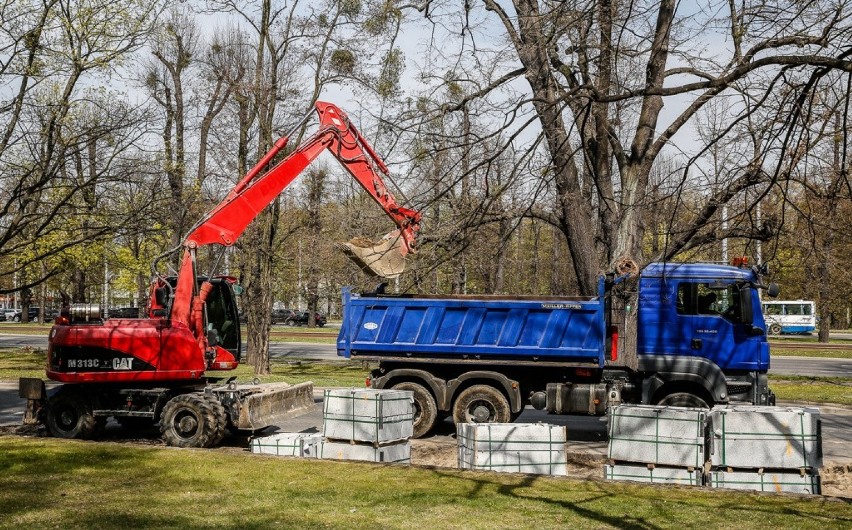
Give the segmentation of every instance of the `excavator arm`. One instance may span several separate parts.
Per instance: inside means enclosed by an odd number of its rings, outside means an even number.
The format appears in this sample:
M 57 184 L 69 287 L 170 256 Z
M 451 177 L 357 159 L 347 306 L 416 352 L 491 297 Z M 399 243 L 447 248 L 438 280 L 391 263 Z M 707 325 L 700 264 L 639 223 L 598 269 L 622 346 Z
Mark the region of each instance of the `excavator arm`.
M 398 226 L 397 232 L 402 241 L 399 251 L 403 256 L 414 251 L 421 218 L 419 212 L 400 206 L 385 185 L 377 169 L 387 175 L 388 169 L 382 160 L 349 120 L 344 112 L 332 104 L 318 101 L 315 106 L 320 120 L 320 129 L 273 168 L 262 174 L 262 170 L 288 143 L 288 137 L 281 138 L 265 156 L 228 195 L 225 200 L 204 217 L 186 238 L 185 247 L 194 248 L 213 243 L 232 246 L 249 224 L 277 196 L 314 160 L 323 152 L 327 150 L 338 159 L 347 170 L 381 207 Z
M 210 363 L 223 366 L 232 364 L 221 348 L 211 348 L 205 335 L 203 310 L 205 298 L 209 291 L 197 284 L 195 261 L 197 248 L 210 244 L 233 245 L 252 221 L 314 160 L 324 151 L 331 152 L 397 225 L 397 229 L 383 237 L 379 244 L 365 243 L 363 239 L 357 239 L 345 244 L 343 249 L 363 268 L 383 277 L 396 277 L 404 268 L 404 257 L 416 250 L 416 239 L 420 226 L 421 216 L 419 212 L 400 206 L 385 185 L 379 172 L 388 175 L 388 168 L 366 140 L 360 134 L 342 110 L 330 103 L 316 102 L 315 109 L 319 116 L 319 130 L 307 139 L 274 167 L 264 172 L 269 163 L 286 147 L 290 135 L 282 137 L 253 169 L 233 188 L 225 199 L 196 224 L 184 241 L 184 250 L 171 309 L 171 320 L 184 323 L 191 329 L 202 350 L 213 354 Z

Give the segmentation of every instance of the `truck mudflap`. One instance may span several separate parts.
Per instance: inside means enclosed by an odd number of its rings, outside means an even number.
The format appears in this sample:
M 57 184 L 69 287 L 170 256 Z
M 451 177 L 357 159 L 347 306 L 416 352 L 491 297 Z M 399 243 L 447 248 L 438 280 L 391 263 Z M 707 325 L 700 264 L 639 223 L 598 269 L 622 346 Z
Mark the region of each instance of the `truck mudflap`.
M 305 414 L 314 410 L 316 406 L 313 396 L 313 382 L 307 382 L 294 385 L 283 383 L 277 383 L 258 385 L 239 385 L 228 390 L 235 391 L 240 395 L 238 417 L 231 419 L 237 429 L 256 431 Z

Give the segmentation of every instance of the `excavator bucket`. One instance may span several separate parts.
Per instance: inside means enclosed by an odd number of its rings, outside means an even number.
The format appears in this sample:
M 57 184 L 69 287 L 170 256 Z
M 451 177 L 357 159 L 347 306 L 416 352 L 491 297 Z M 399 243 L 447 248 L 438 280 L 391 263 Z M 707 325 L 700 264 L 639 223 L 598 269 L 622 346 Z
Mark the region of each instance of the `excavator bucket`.
M 238 385 L 235 390 L 240 397 L 239 417 L 234 420 L 235 427 L 239 429 L 256 431 L 272 425 L 278 425 L 283 421 L 306 414 L 315 410 L 316 406 L 313 397 L 313 386 L 312 382 L 293 385 L 285 383 L 278 383 L 258 385 Z
M 406 268 L 404 241 L 397 230 L 386 235 L 378 241 L 374 241 L 361 237 L 356 237 L 347 242 L 342 244 L 342 249 L 361 269 L 370 274 L 386 278 L 397 278 Z

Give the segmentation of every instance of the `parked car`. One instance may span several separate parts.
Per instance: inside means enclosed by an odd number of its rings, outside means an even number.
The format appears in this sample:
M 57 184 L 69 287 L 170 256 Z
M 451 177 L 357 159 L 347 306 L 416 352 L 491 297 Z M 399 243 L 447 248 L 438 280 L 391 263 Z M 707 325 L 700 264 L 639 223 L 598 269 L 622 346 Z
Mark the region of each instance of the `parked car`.
M 20 322 L 22 321 L 22 309 L 10 309 L 5 311 L 5 317 L 7 321 Z M 30 306 L 28 310 L 28 322 L 34 322 L 38 318 L 39 312 L 39 307 L 35 306 Z
M 271 324 L 285 324 L 294 319 L 296 315 L 295 311 L 291 309 L 274 309 L 271 314 Z
M 287 322 L 289 326 L 290 325 L 307 325 L 309 321 L 309 311 L 298 311 L 292 320 Z M 326 316 L 321 313 L 317 312 L 315 315 L 316 326 L 323 327 L 327 322 Z
M 137 307 L 121 307 L 117 308 L 109 308 L 108 313 L 109 318 L 117 318 L 128 319 L 139 318 L 139 313 L 140 309 Z

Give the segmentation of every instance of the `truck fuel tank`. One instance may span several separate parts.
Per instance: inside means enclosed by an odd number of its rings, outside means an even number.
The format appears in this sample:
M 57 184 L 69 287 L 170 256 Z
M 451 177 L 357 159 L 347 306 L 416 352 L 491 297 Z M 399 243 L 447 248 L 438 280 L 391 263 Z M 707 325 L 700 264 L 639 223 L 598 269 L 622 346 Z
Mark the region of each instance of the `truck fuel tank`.
M 531 403 L 538 410 L 546 409 L 549 413 L 559 414 L 584 413 L 591 415 L 600 415 L 604 413 L 608 406 L 620 404 L 621 400 L 621 394 L 618 388 L 604 383 L 592 384 L 550 383 L 546 387 L 546 391 L 534 393 L 531 397 Z

